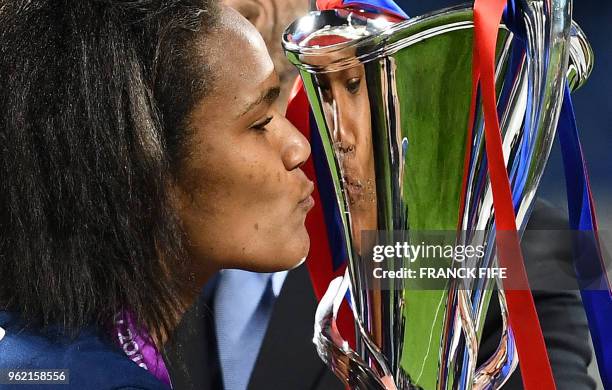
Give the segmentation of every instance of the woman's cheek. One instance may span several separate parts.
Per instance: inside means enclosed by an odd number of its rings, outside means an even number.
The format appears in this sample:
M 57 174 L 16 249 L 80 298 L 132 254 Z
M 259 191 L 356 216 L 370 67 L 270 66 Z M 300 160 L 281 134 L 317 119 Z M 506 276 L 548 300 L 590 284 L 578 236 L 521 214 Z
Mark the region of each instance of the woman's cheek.
M 259 211 L 255 218 L 250 221 L 253 228 L 250 237 L 257 240 L 257 260 L 265 263 L 276 269 L 284 269 L 293 267 L 298 261 L 308 253 L 309 239 L 304 223 L 304 216 L 301 212 L 296 210 L 297 205 L 290 201 L 288 196 L 277 198 L 274 202 L 270 199 L 262 201 L 262 206 L 255 209 Z

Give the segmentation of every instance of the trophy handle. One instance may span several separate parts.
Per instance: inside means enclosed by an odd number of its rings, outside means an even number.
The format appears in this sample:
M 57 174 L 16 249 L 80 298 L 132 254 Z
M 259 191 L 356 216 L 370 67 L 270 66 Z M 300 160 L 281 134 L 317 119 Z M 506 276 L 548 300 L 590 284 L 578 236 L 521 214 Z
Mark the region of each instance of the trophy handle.
M 593 50 L 584 32 L 576 22 L 572 22 L 570 33 L 569 58 L 569 62 L 567 74 L 567 78 L 569 87 L 572 92 L 583 86 L 591 75 L 594 65 L 594 55 Z
M 552 147 L 567 79 L 572 31 L 572 0 L 517 0 L 517 14 L 522 20 L 524 38 L 526 45 L 526 63 L 529 99 L 531 103 L 526 109 L 524 122 L 527 124 L 523 130 L 526 141 L 525 146 L 532 157 L 532 162 L 528 170 L 521 197 L 515 201 L 518 206 L 516 211 L 518 232 L 524 231 L 542 174 Z M 586 39 L 578 37 L 579 33 L 576 29 L 578 42 L 586 43 Z M 504 139 L 504 144 L 511 141 Z M 576 81 L 584 80 L 576 77 Z
M 380 367 L 381 373 L 377 373 L 354 351 L 350 347 L 347 341 L 343 339 L 338 329 L 336 320 L 339 309 L 349 289 L 350 281 L 347 271 L 343 277 L 338 277 L 332 281 L 317 308 L 315 318 L 313 342 L 320 357 L 350 389 L 365 390 L 397 390 L 392 377 L 384 367 Z
M 498 289 L 498 295 L 502 320 L 502 329 L 500 343 L 496 351 L 477 371 L 474 377 L 473 390 L 480 390 L 492 388 L 497 389 L 501 388 L 516 368 L 518 364 L 518 357 L 511 329 L 508 325 L 507 305 L 503 289 Z

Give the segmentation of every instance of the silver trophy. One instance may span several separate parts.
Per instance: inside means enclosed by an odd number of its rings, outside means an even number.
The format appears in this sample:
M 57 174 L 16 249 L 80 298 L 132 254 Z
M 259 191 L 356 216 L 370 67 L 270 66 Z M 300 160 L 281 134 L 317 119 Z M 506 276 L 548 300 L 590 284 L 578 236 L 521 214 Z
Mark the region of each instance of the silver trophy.
M 317 311 L 314 340 L 320 357 L 352 389 L 469 389 L 500 388 L 517 366 L 518 358 L 506 315 L 503 288 L 498 278 L 448 282 L 443 289 L 411 289 L 407 281 L 397 281 L 393 288 L 372 288 L 371 268 L 365 258 L 364 231 L 405 232 L 432 230 L 462 231 L 456 240 L 466 243 L 495 243 L 493 198 L 484 157 L 484 125 L 480 101 L 476 111 L 466 193 L 462 194 L 469 113 L 472 88 L 473 9 L 469 4 L 396 23 L 383 16 L 355 9 L 312 12 L 290 24 L 282 39 L 289 60 L 299 69 L 322 140 L 335 189 L 349 255 L 347 272 L 343 279 L 334 281 Z M 501 23 L 497 51 L 497 85 L 503 145 L 517 212 L 517 225 L 522 233 L 552 146 L 566 82 L 573 91 L 585 82 L 592 68 L 592 52 L 580 28 L 571 21 L 571 0 L 522 0 L 518 12 L 524 34 L 519 38 Z M 497 285 L 504 326 L 500 346 L 485 364 L 477 367 L 478 346 L 493 286 Z M 336 312 L 349 289 L 358 345 L 352 351 L 335 326 Z M 491 267 L 496 261 L 493 244 L 487 247 L 493 249 L 477 261 L 480 267 Z M 394 260 L 402 267 L 402 258 Z

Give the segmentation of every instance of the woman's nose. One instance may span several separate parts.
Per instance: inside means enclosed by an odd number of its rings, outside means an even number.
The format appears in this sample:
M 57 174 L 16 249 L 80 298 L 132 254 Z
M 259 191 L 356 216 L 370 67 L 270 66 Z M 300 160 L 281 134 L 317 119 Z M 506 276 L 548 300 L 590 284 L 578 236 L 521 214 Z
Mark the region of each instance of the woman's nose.
M 303 134 L 286 119 L 283 117 L 280 126 L 284 127 L 280 133 L 284 135 L 282 145 L 281 154 L 284 166 L 289 171 L 296 169 L 303 165 L 309 157 L 311 152 L 310 144 Z
M 351 109 L 340 99 L 335 99 L 332 104 L 333 116 L 333 130 L 334 140 L 340 149 L 341 151 L 348 152 L 353 151 L 355 147 L 355 135 L 353 131 L 353 121 L 350 115 Z

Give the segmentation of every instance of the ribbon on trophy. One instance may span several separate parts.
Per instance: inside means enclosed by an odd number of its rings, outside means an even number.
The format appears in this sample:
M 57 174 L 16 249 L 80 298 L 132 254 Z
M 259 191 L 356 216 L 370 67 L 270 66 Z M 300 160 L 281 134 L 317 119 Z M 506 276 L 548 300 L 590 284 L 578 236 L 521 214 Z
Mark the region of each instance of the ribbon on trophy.
M 557 129 L 565 172 L 570 227 L 574 232 L 574 264 L 602 381 L 606 388 L 612 386 L 612 332 L 612 293 L 599 243 L 595 206 L 574 113 L 569 86 L 566 86 Z M 484 99 L 485 121 L 493 125 L 487 127 L 496 144 L 496 151 L 487 149 L 493 192 L 498 194 L 498 201 L 495 205 L 497 224 L 504 223 L 504 227 L 516 229 L 514 215 L 509 213 L 513 208 L 513 200 L 509 193 L 509 179 L 493 181 L 493 173 L 498 177 L 503 177 L 507 172 L 501 152 L 501 141 L 495 101 L 494 69 L 496 36 L 498 29 L 497 23 L 506 4 L 506 0 L 476 0 L 474 5 L 475 19 L 475 39 L 474 64 L 488 62 L 487 80 L 481 80 L 481 87 Z M 530 347 L 529 334 L 524 335 L 527 358 L 534 359 L 525 366 L 525 353 L 521 354 L 521 343 L 518 333 L 520 326 L 514 326 L 513 330 L 516 337 L 520 363 L 526 387 L 531 378 L 537 378 L 541 368 L 537 368 L 537 361 L 544 358 L 545 354 L 539 341 Z M 522 35 L 516 14 L 518 11 L 513 0 L 508 0 L 504 17 L 508 26 L 518 36 Z M 509 300 L 517 299 L 516 291 L 507 291 L 510 323 L 516 314 Z M 538 329 L 536 337 L 540 338 L 541 333 L 534 320 L 530 318 L 532 329 Z M 473 82 L 476 86 L 478 76 L 475 72 Z M 533 375 L 526 373 L 525 369 L 533 370 Z M 476 95 L 474 95 L 472 108 L 474 108 Z M 488 44 L 488 51 L 482 46 Z M 483 52 L 488 58 L 482 58 Z M 527 299 L 519 296 L 518 300 Z M 486 25 L 486 21 L 492 22 Z
M 317 9 L 321 10 L 340 9 L 351 9 L 371 11 L 373 13 L 378 14 L 383 11 L 386 17 L 395 17 L 401 20 L 408 19 L 408 16 L 401 7 L 400 7 L 392 0 L 324 0 L 316 0 Z
M 498 117 L 495 84 L 495 57 L 499 24 L 507 4 L 506 0 L 476 0 L 474 4 L 474 34 L 472 98 L 468 128 L 466 159 L 471 155 L 472 133 L 478 95 L 478 84 L 482 95 L 485 126 L 485 141 L 488 170 L 492 187 L 495 218 L 497 257 L 500 265 L 508 269 L 508 278 L 517 289 L 505 289 L 509 321 L 516 342 L 523 383 L 526 389 L 556 389 L 534 301 L 529 286 L 519 242 L 510 183 L 504 158 L 500 127 Z M 466 163 L 464 175 L 463 186 L 467 186 L 467 174 L 469 167 Z
M 515 211 L 525 178 L 525 166 L 521 164 L 513 167 L 509 175 L 504 161 L 495 87 L 495 56 L 499 23 L 503 15 L 505 23 L 519 39 L 524 35 L 522 19 L 518 17 L 520 10 L 513 0 L 476 0 L 474 6 L 473 92 L 468 129 L 471 133 L 475 117 L 476 99 L 482 99 L 484 108 L 486 157 L 493 193 L 496 225 L 497 235 L 498 258 L 501 265 L 507 267 L 513 289 L 506 289 L 509 319 L 516 342 L 524 385 L 528 389 L 554 389 L 555 385 L 521 253 L 517 231 Z M 574 243 L 574 263 L 602 380 L 605 387 L 612 387 L 612 332 L 612 296 L 599 246 L 595 209 L 568 88 L 566 89 L 557 129 L 560 141 L 566 177 L 570 226 L 572 230 L 591 233 L 578 235 Z M 314 210 L 307 223 L 311 223 L 310 233 L 315 232 L 323 239 L 312 239 L 311 257 L 318 260 L 308 264 L 316 295 L 320 299 L 333 278 L 343 274 L 347 256 L 342 239 L 335 236 L 342 234 L 339 211 L 335 205 L 333 187 L 328 167 L 323 158 L 323 149 L 301 80 L 297 79 L 288 108 L 287 117 L 311 139 L 314 158 L 305 167 L 306 173 L 318 182 L 318 192 L 314 195 L 323 209 Z M 402 9 L 391 0 L 317 0 L 318 9 L 358 9 L 375 14 L 383 9 L 386 16 L 399 20 L 408 18 Z M 338 316 L 338 325 L 342 335 L 346 335 L 350 344 L 355 345 L 351 310 L 345 310 Z M 517 46 L 509 66 L 516 66 L 519 57 L 525 55 L 524 47 Z M 527 155 L 530 144 L 524 139 L 519 153 Z M 467 173 L 470 162 L 468 149 L 464 166 Z M 469 149 L 472 138 L 470 133 L 467 139 Z M 528 100 L 528 107 L 536 103 Z M 529 121 L 525 120 L 524 126 L 530 126 Z
M 586 165 L 581 145 L 570 95 L 567 87 L 557 130 L 561 148 L 566 180 L 570 226 L 572 230 L 578 231 L 578 237 L 574 241 L 574 248 L 575 268 L 581 290 L 581 296 L 588 321 L 601 379 L 605 388 L 612 388 L 612 318 L 612 292 L 599 244 L 597 220 L 595 213 L 595 207 Z

